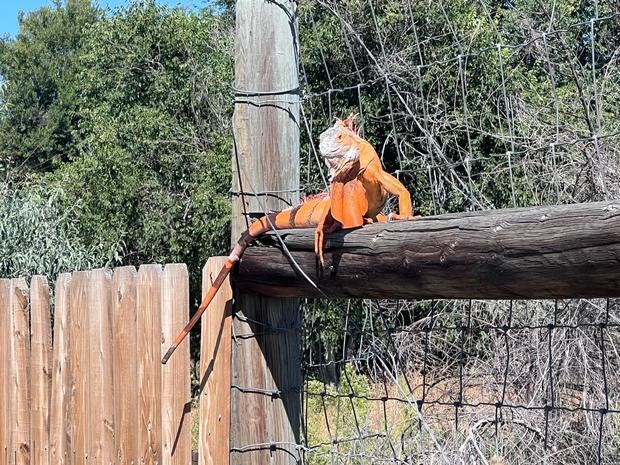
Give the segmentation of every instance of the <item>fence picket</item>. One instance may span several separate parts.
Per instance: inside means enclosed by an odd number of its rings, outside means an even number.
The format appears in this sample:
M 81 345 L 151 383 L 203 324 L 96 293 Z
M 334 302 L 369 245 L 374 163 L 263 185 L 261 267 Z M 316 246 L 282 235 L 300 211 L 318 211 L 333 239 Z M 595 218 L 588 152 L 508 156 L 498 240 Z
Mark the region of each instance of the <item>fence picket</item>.
M 201 324 L 200 384 L 201 388 L 200 398 L 199 453 L 199 464 L 204 465 L 227 465 L 229 461 L 230 399 L 232 315 L 232 289 L 228 278 L 210 305 L 208 311 L 203 314 Z M 203 296 L 207 293 L 212 283 L 228 257 L 210 257 L 202 270 L 202 292 Z
M 10 365 L 10 317 L 10 280 L 6 279 L 0 279 L 0 414 L 0 454 L 1 462 L 5 464 L 9 464 L 10 436 L 10 412 L 9 408 L 10 404 L 9 395 Z
M 70 297 L 69 311 L 71 320 L 69 341 L 70 339 L 71 415 L 70 421 L 71 425 L 70 433 L 72 446 L 70 453 L 71 457 L 70 464 L 90 464 L 89 456 L 90 446 L 90 419 L 88 397 L 90 387 L 89 366 L 89 330 L 87 310 L 87 285 L 89 276 L 89 272 L 75 272 L 71 280 L 69 293 Z
M 65 273 L 59 276 L 56 282 L 55 291 L 53 360 L 50 411 L 50 462 L 55 465 L 65 465 L 70 463 L 70 432 L 69 428 L 71 415 L 70 411 L 71 405 L 70 349 L 70 301 L 69 288 L 71 280 L 71 274 Z
M 89 318 L 89 370 L 90 384 L 89 397 L 91 440 L 90 459 L 92 463 L 106 465 L 115 462 L 114 455 L 114 406 L 113 389 L 114 385 L 112 363 L 113 359 L 112 326 L 110 307 L 111 276 L 108 271 L 101 269 L 90 271 L 90 278 L 88 288 L 88 299 L 87 314 Z
M 189 338 L 186 338 L 169 362 L 162 369 L 162 465 L 186 465 L 191 462 L 191 420 L 190 361 Z M 162 343 L 160 356 L 165 353 L 177 332 L 186 324 L 188 317 L 189 299 L 188 278 L 187 267 L 183 264 L 171 264 L 165 266 L 163 275 L 162 296 Z
M 12 438 L 9 463 L 13 459 L 16 465 L 30 465 L 31 461 L 30 408 L 30 350 L 29 309 L 28 287 L 24 278 L 11 279 L 11 320 L 12 326 L 11 343 L 11 377 L 10 381 L 11 391 L 10 409 L 12 422 L 10 426 Z
M 115 270 L 112 285 L 112 311 L 113 333 L 114 401 L 115 444 L 115 463 L 121 465 L 138 463 L 137 425 L 138 419 L 138 397 L 137 358 L 136 299 L 136 287 L 137 273 L 135 267 L 127 266 Z
M 138 448 L 141 465 L 156 465 L 162 463 L 161 452 L 162 431 L 161 426 L 161 366 L 160 362 L 162 330 L 161 325 L 161 292 L 162 269 L 161 265 L 142 265 L 138 271 L 136 329 L 137 327 L 137 368 L 139 392 L 138 412 Z
M 31 309 L 31 324 L 30 328 L 31 342 L 31 435 L 32 463 L 43 465 L 49 464 L 49 414 L 51 379 L 51 370 L 50 366 L 52 345 L 50 310 L 50 292 L 47 280 L 44 276 L 34 276 L 31 281 L 30 295 Z

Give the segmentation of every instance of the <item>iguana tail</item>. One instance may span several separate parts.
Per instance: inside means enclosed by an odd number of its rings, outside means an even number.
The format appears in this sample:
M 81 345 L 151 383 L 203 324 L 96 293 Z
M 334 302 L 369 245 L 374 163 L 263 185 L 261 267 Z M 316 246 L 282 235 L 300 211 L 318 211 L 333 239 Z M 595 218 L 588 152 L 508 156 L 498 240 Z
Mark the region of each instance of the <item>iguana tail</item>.
M 326 195 L 317 195 L 296 206 L 284 210 L 280 212 L 267 215 L 260 218 L 251 225 L 248 230 L 244 231 L 241 237 L 235 245 L 221 270 L 195 313 L 190 320 L 177 336 L 167 352 L 163 357 L 161 361 L 164 365 L 198 321 L 213 299 L 224 281 L 234 266 L 240 259 L 248 245 L 256 238 L 273 228 L 278 229 L 301 227 L 316 227 L 318 223 L 318 206 L 326 200 Z
M 225 279 L 228 275 L 234 264 L 229 258 L 225 263 L 199 307 L 190 320 L 177 336 L 171 346 L 163 357 L 161 361 L 162 364 L 166 364 L 168 360 L 176 349 L 181 343 L 198 321 L 218 291 Z

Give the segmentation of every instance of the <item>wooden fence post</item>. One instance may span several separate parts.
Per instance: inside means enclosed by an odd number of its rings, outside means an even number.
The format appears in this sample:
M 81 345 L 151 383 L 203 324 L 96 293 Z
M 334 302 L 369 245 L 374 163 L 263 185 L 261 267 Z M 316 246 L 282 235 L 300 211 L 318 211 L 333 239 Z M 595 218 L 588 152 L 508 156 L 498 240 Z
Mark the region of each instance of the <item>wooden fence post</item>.
M 13 459 L 16 465 L 30 465 L 31 461 L 30 400 L 30 314 L 28 287 L 24 278 L 11 279 L 11 309 L 10 313 L 12 332 L 10 340 L 11 348 L 10 400 L 11 420 L 11 443 L 12 451 L 10 451 L 9 464 Z
M 111 277 L 108 270 L 96 269 L 91 272 L 88 289 L 88 303 L 86 310 L 89 320 L 89 374 L 91 386 L 89 392 L 89 397 L 91 421 L 91 446 L 89 458 L 93 463 L 104 464 L 115 463 L 114 452 L 114 385 L 112 363 L 113 353 L 112 336 L 112 323 L 110 311 L 110 299 Z
M 50 291 L 46 276 L 34 276 L 31 281 L 30 293 L 31 311 L 31 404 L 31 436 L 32 463 L 44 465 L 49 464 L 49 434 L 51 377 L 52 373 L 51 366 L 52 337 L 51 330 L 50 301 Z
M 139 403 L 138 394 L 137 360 L 138 356 L 137 345 L 137 318 L 136 311 L 137 271 L 132 265 L 115 269 L 112 282 L 112 308 L 114 387 L 114 415 L 115 433 L 114 437 L 115 463 L 122 465 L 139 464 L 138 443 L 139 428 L 138 423 L 138 407 Z
M 70 426 L 71 447 L 69 464 L 84 463 L 88 454 L 90 445 L 90 413 L 88 399 L 88 395 L 90 387 L 88 368 L 89 360 L 89 321 L 87 313 L 87 289 L 89 272 L 74 272 L 70 283 L 69 298 L 70 327 L 69 336 L 70 343 L 71 409 Z
M 232 291 L 229 280 L 227 279 L 205 313 L 201 316 L 200 392 L 199 465 L 229 465 L 230 413 L 231 346 L 232 328 Z M 228 257 L 210 257 L 203 268 L 202 275 L 202 292 L 204 297 Z
M 244 213 L 264 213 L 270 210 L 279 210 L 299 200 L 299 96 L 296 3 L 290 0 L 275 3 L 258 0 L 236 0 L 235 86 L 237 91 L 233 121 L 235 152 L 233 159 L 233 205 L 232 242 L 236 242 L 240 233 L 248 226 Z M 298 463 L 299 456 L 296 446 L 299 442 L 301 377 L 298 299 L 274 299 L 252 296 L 240 296 L 235 303 L 234 331 L 237 336 L 232 357 L 231 424 L 231 463 L 238 465 L 261 463 L 280 465 Z
M 137 304 L 137 349 L 138 353 L 137 368 L 137 374 L 139 387 L 138 420 L 138 445 L 140 465 L 154 465 L 162 463 L 161 452 L 162 433 L 161 398 L 161 385 L 162 387 L 160 357 L 161 353 L 162 321 L 161 284 L 163 272 L 160 265 L 142 265 L 138 271 Z

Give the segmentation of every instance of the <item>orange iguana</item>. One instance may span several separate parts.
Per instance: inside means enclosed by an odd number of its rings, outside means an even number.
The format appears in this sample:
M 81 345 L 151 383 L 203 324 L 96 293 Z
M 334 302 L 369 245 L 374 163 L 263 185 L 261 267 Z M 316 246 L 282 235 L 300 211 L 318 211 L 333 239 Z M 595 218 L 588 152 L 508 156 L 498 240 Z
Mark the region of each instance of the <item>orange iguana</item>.
M 329 169 L 329 192 L 308 197 L 301 203 L 277 213 L 272 213 L 257 220 L 246 230 L 233 248 L 224 266 L 216 278 L 200 306 L 187 325 L 179 334 L 161 361 L 165 364 L 176 348 L 184 339 L 206 309 L 234 265 L 238 262 L 249 243 L 271 229 L 306 228 L 315 228 L 315 252 L 323 265 L 323 244 L 324 234 L 340 229 L 354 228 L 377 221 L 386 221 L 390 219 L 411 219 L 413 215 L 411 199 L 409 193 L 399 180 L 384 171 L 376 152 L 370 143 L 358 136 L 353 123 L 356 115 L 351 114 L 343 121 L 337 120 L 335 124 L 320 135 L 319 150 Z M 392 213 L 386 217 L 380 213 L 389 193 L 398 197 L 399 214 Z

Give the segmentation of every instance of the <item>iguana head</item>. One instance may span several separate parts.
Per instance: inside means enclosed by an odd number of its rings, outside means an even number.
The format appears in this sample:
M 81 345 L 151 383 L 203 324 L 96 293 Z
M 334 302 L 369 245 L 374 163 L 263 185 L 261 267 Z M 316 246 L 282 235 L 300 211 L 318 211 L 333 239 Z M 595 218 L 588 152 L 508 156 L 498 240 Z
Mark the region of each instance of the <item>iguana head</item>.
M 345 164 L 352 161 L 356 161 L 359 157 L 359 138 L 355 129 L 353 122 L 357 115 L 351 114 L 344 120 L 337 119 L 334 125 L 323 132 L 320 136 L 319 150 L 327 165 L 330 171 L 330 181 Z

